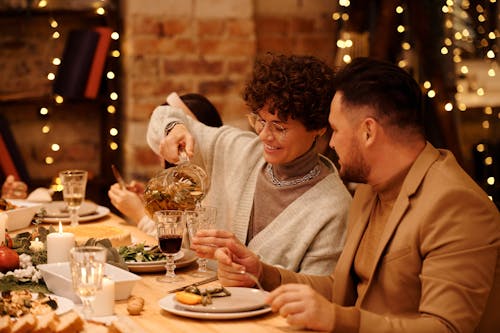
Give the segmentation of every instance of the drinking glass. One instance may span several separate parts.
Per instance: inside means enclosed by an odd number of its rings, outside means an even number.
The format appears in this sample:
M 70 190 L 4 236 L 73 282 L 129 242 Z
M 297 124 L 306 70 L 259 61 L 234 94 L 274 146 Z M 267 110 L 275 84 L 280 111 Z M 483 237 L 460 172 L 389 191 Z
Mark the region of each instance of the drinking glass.
M 83 246 L 79 247 L 75 247 L 70 250 L 70 263 L 73 289 L 83 302 L 83 314 L 86 320 L 87 319 L 93 316 L 92 302 L 94 301 L 96 292 L 102 288 L 102 280 L 104 273 L 104 267 L 106 260 L 106 256 L 107 252 L 105 248 L 97 246 Z
M 80 170 L 66 170 L 59 173 L 63 190 L 63 197 L 69 212 L 71 222 L 71 226 L 78 226 L 78 211 L 85 197 L 86 186 L 87 180 L 88 171 Z
M 194 237 L 199 230 L 206 229 L 213 229 L 215 226 L 216 212 L 216 207 L 208 206 L 202 206 L 193 211 L 186 211 L 186 223 L 190 239 Z M 192 276 L 197 277 L 205 277 L 210 276 L 215 274 L 207 269 L 207 258 L 197 258 L 198 267 L 197 271 L 192 274 Z
M 175 274 L 175 267 L 174 255 L 181 250 L 182 241 L 185 228 L 184 212 L 177 210 L 161 210 L 155 212 L 155 216 L 157 227 L 157 234 L 160 250 L 166 255 L 167 259 L 165 267 L 166 268 L 166 272 L 164 276 L 157 278 L 158 282 L 164 282 L 169 283 L 184 280 Z

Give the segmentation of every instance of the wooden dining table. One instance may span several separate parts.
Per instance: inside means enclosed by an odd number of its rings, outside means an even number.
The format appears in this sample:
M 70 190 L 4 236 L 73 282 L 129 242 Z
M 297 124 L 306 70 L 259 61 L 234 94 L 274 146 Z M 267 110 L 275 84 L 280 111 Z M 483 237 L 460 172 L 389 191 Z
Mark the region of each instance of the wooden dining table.
M 114 310 L 117 319 L 125 320 L 134 325 L 133 331 L 137 333 L 144 332 L 173 332 L 177 333 L 208 332 L 218 333 L 251 332 L 267 333 L 288 331 L 301 332 L 299 328 L 293 328 L 286 323 L 286 319 L 272 312 L 256 316 L 236 319 L 196 319 L 174 314 L 161 308 L 159 301 L 168 295 L 170 290 L 204 280 L 204 278 L 195 277 L 191 274 L 197 270 L 197 265 L 194 261 L 191 265 L 176 269 L 176 273 L 182 277 L 183 281 L 172 283 L 163 283 L 156 280 L 165 272 L 147 273 L 136 273 L 142 278 L 134 284 L 131 295 L 140 296 L 145 300 L 143 311 L 138 315 L 129 315 L 127 309 L 127 300 L 120 300 L 115 302 Z M 103 224 L 117 226 L 130 231 L 132 242 L 144 242 L 148 244 L 157 244 L 156 238 L 145 233 L 115 214 L 111 213 L 106 216 L 97 220 L 87 222 L 83 224 Z M 218 280 L 199 286 L 204 288 L 214 285 L 219 285 Z

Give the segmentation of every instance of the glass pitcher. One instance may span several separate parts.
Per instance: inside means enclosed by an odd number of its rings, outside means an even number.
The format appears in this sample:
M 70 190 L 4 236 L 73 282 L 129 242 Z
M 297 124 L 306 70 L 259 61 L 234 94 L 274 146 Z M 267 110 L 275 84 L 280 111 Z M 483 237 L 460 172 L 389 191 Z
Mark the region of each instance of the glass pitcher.
M 209 180 L 205 170 L 195 164 L 191 163 L 185 151 L 181 149 L 179 155 L 180 161 L 178 165 L 171 167 L 160 172 L 147 182 L 144 194 L 145 208 L 148 215 L 152 218 L 155 212 L 161 210 L 192 210 L 201 204 L 201 201 L 205 196 L 209 188 Z

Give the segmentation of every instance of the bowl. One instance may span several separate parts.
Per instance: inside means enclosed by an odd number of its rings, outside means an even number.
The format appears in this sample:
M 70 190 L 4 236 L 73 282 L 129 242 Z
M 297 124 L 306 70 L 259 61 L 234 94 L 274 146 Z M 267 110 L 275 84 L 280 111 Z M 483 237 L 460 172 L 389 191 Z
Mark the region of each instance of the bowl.
M 4 211 L 0 214 L 6 214 L 8 218 L 7 217 L 6 228 L 8 232 L 20 229 L 26 228 L 30 225 L 33 218 L 38 211 L 42 208 L 42 204 L 38 203 L 31 202 L 24 200 L 18 200 L 8 199 L 9 202 L 17 207 L 17 208 Z
M 41 264 L 37 266 L 40 271 L 48 289 L 56 295 L 68 298 L 77 303 L 81 303 L 80 298 L 74 293 L 72 285 L 72 280 L 69 261 L 60 263 Z M 115 282 L 115 300 L 123 300 L 129 297 L 136 282 L 142 278 L 137 275 L 132 273 L 107 263 L 106 262 L 104 272 L 106 277 Z

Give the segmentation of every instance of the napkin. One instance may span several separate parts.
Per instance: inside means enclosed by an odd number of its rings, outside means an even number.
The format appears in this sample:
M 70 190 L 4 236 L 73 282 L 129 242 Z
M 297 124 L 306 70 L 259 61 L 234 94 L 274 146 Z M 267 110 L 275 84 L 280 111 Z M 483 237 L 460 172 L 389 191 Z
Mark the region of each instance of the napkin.
M 37 202 L 51 202 L 52 200 L 52 191 L 46 188 L 44 188 L 40 187 L 31 192 L 28 196 L 26 200 L 28 201 Z

